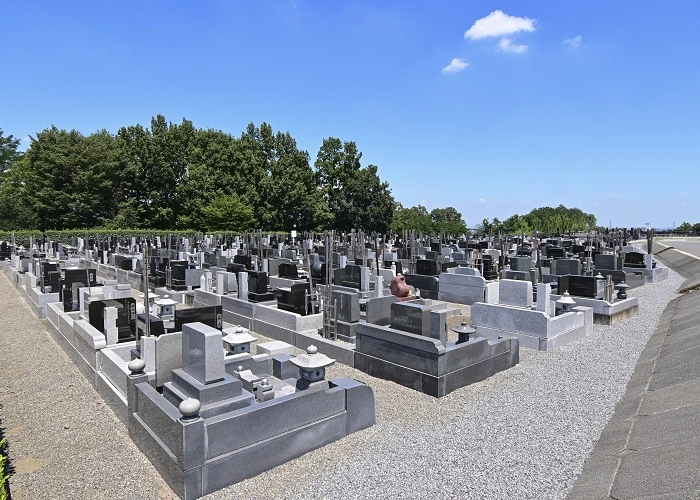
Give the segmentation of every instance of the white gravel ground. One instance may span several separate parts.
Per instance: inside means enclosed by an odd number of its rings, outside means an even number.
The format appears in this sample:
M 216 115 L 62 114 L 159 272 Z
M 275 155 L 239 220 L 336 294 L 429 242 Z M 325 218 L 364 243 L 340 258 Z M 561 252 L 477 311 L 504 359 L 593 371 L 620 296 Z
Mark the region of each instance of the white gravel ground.
M 624 391 L 639 356 L 656 327 L 659 317 L 683 280 L 669 269 L 669 279 L 632 290 L 631 294 L 640 300 L 640 313 L 613 326 L 596 325 L 590 337 L 549 352 L 520 349 L 520 364 L 485 381 L 456 391 L 438 400 L 389 382 L 377 379 L 343 366 L 332 366 L 329 376 L 348 375 L 367 383 L 374 389 L 377 402 L 377 425 L 315 451 L 254 478 L 206 497 L 211 499 L 240 498 L 470 498 L 477 499 L 514 498 L 553 499 L 564 498 L 581 472 L 583 465 Z
M 485 381 L 460 389 L 439 400 L 341 365 L 330 367 L 328 377 L 350 376 L 369 384 L 375 391 L 378 424 L 244 482 L 205 497 L 211 499 L 248 498 L 563 498 L 567 494 L 626 387 L 637 359 L 682 278 L 669 269 L 669 280 L 630 291 L 640 302 L 640 314 L 611 327 L 596 325 L 590 337 L 550 352 L 520 349 L 520 364 Z M 46 332 L 41 322 L 32 318 L 18 295 L 6 297 L 11 288 L 2 276 L 0 310 L 0 373 L 7 382 L 0 390 L 0 399 L 5 405 L 2 416 L 9 435 L 16 464 L 27 465 L 27 471 L 13 477 L 13 492 L 17 498 L 166 498 L 173 495 L 128 438 L 125 430 Z

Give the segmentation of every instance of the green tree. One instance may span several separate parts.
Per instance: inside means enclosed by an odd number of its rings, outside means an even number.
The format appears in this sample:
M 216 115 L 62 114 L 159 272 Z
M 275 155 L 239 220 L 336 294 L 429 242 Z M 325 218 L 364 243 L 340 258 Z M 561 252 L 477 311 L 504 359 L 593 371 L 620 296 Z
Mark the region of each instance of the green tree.
M 419 233 L 428 234 L 432 233 L 432 222 L 431 217 L 426 208 L 421 205 L 405 208 L 399 204 L 395 212 L 391 226 L 392 231 L 396 233 L 401 233 L 404 231 L 415 231 Z
M 596 226 L 596 220 L 595 216 L 591 214 L 587 214 L 576 208 L 569 209 L 562 205 L 555 208 L 549 207 L 541 207 L 533 210 L 524 217 L 533 231 L 538 231 L 545 234 L 563 233 L 567 233 L 575 231 L 583 231 Z
M 479 234 L 486 235 L 491 234 L 493 230 L 493 227 L 490 221 L 486 218 L 485 217 L 479 225 L 478 223 L 474 230 Z
M 507 234 L 518 235 L 523 233 L 530 233 L 531 230 L 526 217 L 516 214 L 512 216 L 503 221 L 503 232 Z
M 448 207 L 444 208 L 435 208 L 430 213 L 433 233 L 437 234 L 443 231 L 447 234 L 452 235 L 461 235 L 467 232 L 466 224 L 462 217 L 461 213 L 452 207 Z
M 374 164 L 362 169 L 360 160 L 362 155 L 354 142 L 342 142 L 338 139 L 331 137 L 324 140 L 315 161 L 316 177 L 324 198 L 332 215 L 330 226 L 337 230 L 361 229 L 377 232 L 385 232 L 389 229 L 396 205 L 387 182 L 381 181 L 377 174 L 377 168 Z
M 269 228 L 279 230 L 290 231 L 294 229 L 305 231 L 324 228 L 326 224 L 331 218 L 330 212 L 321 192 L 317 187 L 314 171 L 311 167 L 308 153 L 297 149 L 296 142 L 289 133 L 278 133 L 275 137 L 275 161 L 270 164 L 269 191 L 266 201 L 271 215 Z
M 36 221 L 28 204 L 27 192 L 22 178 L 27 166 L 21 166 L 23 155 L 18 150 L 21 141 L 10 135 L 4 138 L 2 129 L 0 129 L 0 230 L 12 230 L 35 227 Z
M 0 230 L 10 231 L 22 229 L 34 229 L 40 226 L 38 219 L 32 209 L 30 202 L 33 198 L 25 181 L 25 173 L 28 169 L 27 158 L 23 157 L 16 161 L 11 169 L 8 170 L 0 183 Z
M 693 226 L 689 223 L 684 221 L 683 223 L 679 225 L 676 229 L 677 232 L 689 232 L 693 230 Z
M 22 155 L 18 150 L 20 144 L 20 140 L 15 138 L 11 135 L 3 138 L 3 130 L 0 128 L 0 181 L 2 176 Z
M 119 211 L 125 211 L 124 218 L 135 217 L 144 220 L 140 226 L 162 229 L 172 228 L 176 223 L 180 209 L 177 193 L 177 187 L 185 178 L 189 169 L 195 130 L 191 122 L 184 119 L 180 125 L 168 123 L 161 114 L 151 120 L 151 129 L 145 129 L 139 125 L 121 128 L 117 134 L 117 142 L 121 152 L 121 168 L 124 192 L 119 204 Z
M 24 186 L 27 206 L 35 215 L 40 229 L 66 229 L 95 227 L 114 216 L 117 208 L 115 194 L 118 190 L 119 172 L 119 153 L 113 136 L 104 130 L 86 137 L 76 131 L 59 130 L 54 126 L 39 133 L 31 144 L 18 167 L 18 174 Z
M 242 156 L 240 150 L 242 146 L 240 141 L 229 134 L 220 130 L 196 130 L 187 174 L 177 188 L 177 194 L 179 212 L 177 220 L 177 228 L 204 230 L 203 209 L 215 196 L 235 195 L 240 197 L 244 195 L 245 178 L 242 173 L 243 168 L 240 164 Z
M 239 232 L 251 229 L 255 221 L 252 210 L 247 203 L 243 202 L 235 195 L 222 195 L 216 197 L 204 207 L 202 211 L 204 228 L 209 232 Z

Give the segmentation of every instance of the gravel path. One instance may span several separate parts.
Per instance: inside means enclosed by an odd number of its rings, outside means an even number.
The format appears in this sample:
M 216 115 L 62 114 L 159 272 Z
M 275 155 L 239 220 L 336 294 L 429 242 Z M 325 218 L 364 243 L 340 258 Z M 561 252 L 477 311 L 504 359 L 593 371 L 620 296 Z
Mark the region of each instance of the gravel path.
M 640 354 L 654 330 L 661 314 L 683 279 L 669 269 L 669 278 L 663 282 L 634 289 L 631 294 L 640 300 L 640 313 L 611 327 L 596 325 L 590 337 L 550 352 L 522 349 L 518 366 L 437 400 L 387 381 L 380 380 L 343 366 L 332 366 L 328 377 L 346 375 L 370 384 L 377 398 L 377 425 L 301 457 L 253 479 L 209 495 L 207 499 L 244 498 L 457 498 L 482 499 L 507 498 L 563 499 L 580 473 L 584 463 L 622 395 Z
M 262 498 L 563 498 L 574 482 L 624 390 L 639 355 L 682 279 L 669 269 L 669 280 L 630 291 L 640 299 L 640 314 L 610 327 L 596 325 L 590 337 L 551 352 L 521 349 L 520 364 L 485 381 L 460 389 L 439 400 L 341 365 L 330 367 L 328 377 L 350 376 L 372 385 L 377 401 L 377 425 L 308 454 L 247 481 L 209 495 L 207 499 Z M 162 498 L 172 494 L 144 457 L 129 440 L 124 427 L 84 380 L 4 277 L 0 279 L 0 371 L 8 387 L 0 387 L 0 399 L 6 405 L 2 415 L 12 444 L 12 456 L 19 471 L 24 461 L 41 464 L 34 473 L 19 473 L 11 479 L 15 498 Z
M 49 334 L 43 321 L 39 320 L 4 274 L 0 273 L 0 401 L 3 405 L 2 420 L 10 446 L 10 455 L 17 472 L 10 480 L 13 499 L 92 499 L 177 498 L 145 457 L 129 439 L 127 430 Z

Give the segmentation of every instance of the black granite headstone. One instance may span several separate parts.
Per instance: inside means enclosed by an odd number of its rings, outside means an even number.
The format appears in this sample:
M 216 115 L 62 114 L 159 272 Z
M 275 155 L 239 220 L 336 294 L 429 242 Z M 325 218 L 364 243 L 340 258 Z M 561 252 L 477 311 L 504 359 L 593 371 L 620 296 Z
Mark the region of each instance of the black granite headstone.
M 560 294 L 568 291 L 570 295 L 592 298 L 597 298 L 598 294 L 598 288 L 597 279 L 593 276 L 565 275 L 558 278 L 558 290 Z
M 456 262 L 446 262 L 441 265 L 442 269 L 441 269 L 443 273 L 448 271 L 447 270 L 450 268 L 458 267 L 459 264 Z
M 251 270 L 252 268 L 252 260 L 250 255 L 235 255 L 233 258 L 233 262 L 238 264 L 242 264 L 244 265 L 246 269 Z
M 638 252 L 630 252 L 625 254 L 625 259 L 624 266 L 632 268 L 646 268 L 645 258 L 645 254 Z
M 425 255 L 425 259 L 430 260 L 436 261 L 439 258 L 440 254 L 438 251 L 427 251 Z
M 156 337 L 161 335 L 165 333 L 165 330 L 163 322 L 161 318 L 154 315 L 150 315 L 150 335 Z M 137 324 L 138 336 L 140 338 L 145 336 L 145 332 L 141 329 L 140 324 L 145 324 L 145 313 L 141 313 L 137 315 L 138 320 Z
M 70 289 L 73 283 L 78 282 L 85 284 L 89 281 L 90 286 L 96 283 L 96 269 L 66 269 L 64 273 L 64 281 L 63 286 Z
M 88 307 L 89 321 L 91 325 L 104 334 L 104 309 L 107 307 L 115 307 L 118 312 L 117 320 L 118 338 L 118 342 L 127 342 L 135 339 L 136 327 L 136 302 L 134 298 L 129 297 L 127 298 L 122 298 L 103 300 L 91 301 Z
M 550 246 L 546 247 L 546 256 L 549 258 L 562 258 L 566 257 L 566 252 L 564 248 L 556 247 L 548 247 Z
M 430 315 L 431 307 L 409 302 L 396 302 L 391 304 L 391 328 L 418 335 L 424 335 L 429 336 L 430 332 Z
M 261 294 L 268 292 L 268 277 L 266 272 L 262 271 L 248 271 L 248 289 L 249 293 Z
M 278 271 L 278 275 L 280 278 L 295 279 L 299 279 L 298 269 L 297 265 L 293 263 L 286 263 L 284 262 L 279 264 Z
M 435 260 L 421 259 L 416 262 L 416 274 L 426 276 L 437 276 L 439 273 L 438 266 L 438 262 Z
M 423 298 L 438 300 L 439 282 L 438 277 L 432 276 L 427 276 L 415 274 L 406 274 L 404 276 L 406 284 L 420 290 L 421 296 Z
M 175 309 L 175 331 L 182 331 L 182 324 L 197 322 L 201 322 L 214 328 L 221 329 L 222 327 L 222 306 L 205 306 L 207 307 L 202 307 L 187 309 Z
M 309 288 L 309 283 L 297 283 L 289 287 L 280 287 L 275 290 L 275 296 L 277 300 L 278 309 L 299 314 L 303 316 L 307 314 L 308 308 L 308 302 L 310 302 L 310 297 L 308 296 Z

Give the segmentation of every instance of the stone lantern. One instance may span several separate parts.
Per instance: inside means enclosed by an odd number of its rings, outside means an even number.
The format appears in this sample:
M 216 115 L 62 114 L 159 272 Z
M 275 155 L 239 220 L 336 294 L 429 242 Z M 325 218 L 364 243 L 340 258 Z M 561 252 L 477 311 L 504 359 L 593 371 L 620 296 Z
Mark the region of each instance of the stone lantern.
M 625 299 L 628 297 L 627 293 L 627 289 L 631 288 L 629 287 L 631 286 L 627 285 L 625 281 L 622 281 L 615 286 L 616 289 L 618 289 L 617 298 L 623 300 L 621 299 Z
M 164 320 L 169 319 L 174 319 L 175 309 L 177 302 L 171 298 L 166 294 L 163 299 L 156 300 L 155 302 L 157 307 L 156 312 L 159 317 Z
M 232 354 L 251 353 L 251 343 L 257 341 L 258 339 L 251 335 L 248 330 L 240 326 L 234 326 L 236 327 L 226 328 L 221 331 L 225 334 L 223 341 L 227 349 L 227 354 Z
M 297 389 L 302 390 L 307 389 L 311 384 L 323 381 L 325 377 L 325 368 L 335 363 L 335 360 L 330 358 L 323 354 L 319 353 L 316 346 L 311 345 L 307 348 L 307 352 L 290 359 L 291 363 L 300 368 L 301 378 L 297 383 Z
M 453 331 L 458 334 L 458 339 L 457 344 L 461 344 L 470 340 L 470 335 L 476 332 L 474 328 L 468 325 L 467 321 L 463 321 L 457 326 L 452 328 L 452 332 Z
M 565 291 L 561 298 L 555 302 L 561 306 L 561 312 L 564 313 L 571 312 L 571 307 L 577 303 L 572 299 L 567 291 Z

